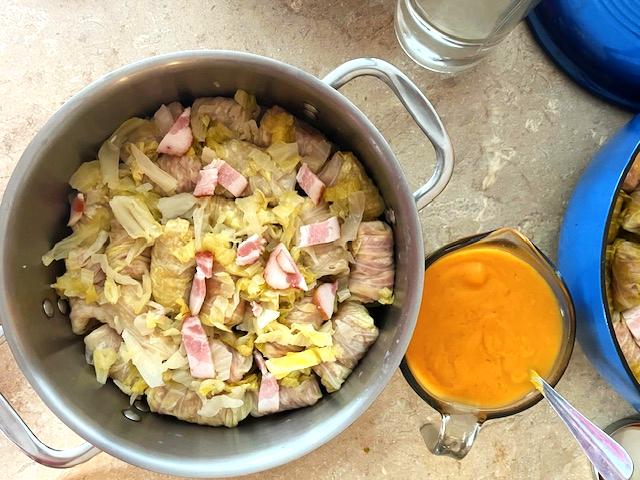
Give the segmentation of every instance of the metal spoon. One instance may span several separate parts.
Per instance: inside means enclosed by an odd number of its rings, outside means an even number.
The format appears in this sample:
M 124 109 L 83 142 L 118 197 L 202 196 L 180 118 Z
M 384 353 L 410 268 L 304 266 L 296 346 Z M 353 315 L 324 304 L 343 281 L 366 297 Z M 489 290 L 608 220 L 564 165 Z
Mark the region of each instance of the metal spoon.
M 623 447 L 574 408 L 543 379 L 535 371 L 531 371 L 530 379 L 536 388 L 544 396 L 577 441 L 602 478 L 606 480 L 629 480 L 633 473 L 633 461 Z

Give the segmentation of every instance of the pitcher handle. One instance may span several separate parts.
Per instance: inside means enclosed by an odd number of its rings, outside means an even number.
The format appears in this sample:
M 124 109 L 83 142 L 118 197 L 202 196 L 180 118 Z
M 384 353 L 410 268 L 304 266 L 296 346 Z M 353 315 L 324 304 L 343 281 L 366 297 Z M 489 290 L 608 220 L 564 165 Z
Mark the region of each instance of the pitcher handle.
M 457 414 L 441 413 L 441 418 L 440 425 L 426 424 L 420 430 L 426 445 L 433 454 L 440 455 L 445 455 L 459 460 L 465 457 L 473 445 L 476 437 L 482 426 L 482 421 L 470 414 Z
M 417 189 L 413 194 L 418 210 L 422 209 L 441 193 L 448 183 L 453 172 L 454 160 L 454 151 L 449 137 L 436 111 L 429 101 L 414 83 L 401 71 L 393 65 L 383 60 L 375 58 L 357 58 L 349 61 L 339 66 L 324 77 L 323 81 L 337 90 L 350 81 L 361 76 L 372 76 L 386 83 L 397 97 L 422 131 L 428 138 L 434 147 L 436 156 L 436 164 L 433 173 L 426 183 Z
M 86 462 L 102 451 L 86 442 L 76 447 L 63 450 L 57 450 L 48 446 L 38 439 L 2 394 L 0 394 L 0 431 L 29 457 L 44 466 L 56 468 L 68 468 Z M 4 332 L 0 324 L 0 346 L 4 341 Z

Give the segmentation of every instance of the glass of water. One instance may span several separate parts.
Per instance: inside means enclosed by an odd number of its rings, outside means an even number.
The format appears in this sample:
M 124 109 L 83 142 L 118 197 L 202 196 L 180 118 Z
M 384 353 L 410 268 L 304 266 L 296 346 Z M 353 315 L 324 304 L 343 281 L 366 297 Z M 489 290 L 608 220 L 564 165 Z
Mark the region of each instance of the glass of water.
M 540 0 L 398 0 L 395 18 L 395 31 L 401 46 L 414 61 L 426 68 L 439 72 L 454 73 L 465 69 L 475 64 L 506 36 L 523 17 L 537 4 Z

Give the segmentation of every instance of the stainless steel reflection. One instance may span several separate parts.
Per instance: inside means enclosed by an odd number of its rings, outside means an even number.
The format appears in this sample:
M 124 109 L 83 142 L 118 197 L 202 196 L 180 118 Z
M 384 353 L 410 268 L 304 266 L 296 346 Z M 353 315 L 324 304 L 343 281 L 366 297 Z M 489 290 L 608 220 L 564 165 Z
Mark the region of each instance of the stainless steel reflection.
M 222 477 L 251 473 L 280 465 L 306 454 L 334 437 L 352 423 L 378 396 L 398 366 L 413 332 L 422 293 L 424 251 L 416 204 L 399 165 L 383 136 L 350 101 L 331 87 L 369 71 L 387 81 L 434 144 L 438 158 L 434 177 L 414 195 L 424 207 L 446 184 L 452 172 L 453 156 L 449 139 L 432 107 L 413 84 L 393 66 L 376 59 L 363 59 L 335 71 L 328 84 L 290 65 L 246 53 L 215 51 L 191 51 L 155 57 L 122 68 L 93 83 L 62 106 L 27 147 L 9 182 L 0 209 L 0 308 L 6 339 L 23 373 L 50 409 L 68 426 L 95 447 L 134 465 L 165 473 L 193 477 Z M 357 154 L 373 177 L 395 219 L 396 267 L 395 304 L 374 312 L 381 336 L 339 392 L 326 396 L 314 407 L 243 422 L 235 429 L 204 427 L 153 414 L 145 414 L 137 424 L 126 419 L 121 412 L 129 406 L 129 399 L 111 385 L 100 387 L 91 368 L 84 362 L 83 341 L 72 333 L 66 316 L 56 312 L 52 320 L 43 317 L 41 299 L 50 295 L 49 286 L 62 267 L 44 268 L 39 257 L 57 240 L 64 236 L 67 211 L 68 179 L 81 162 L 94 158 L 101 142 L 124 120 L 135 115 L 150 115 L 159 104 L 179 100 L 187 104 L 199 96 L 232 95 L 238 87 L 256 94 L 262 104 L 278 104 L 302 118 L 311 105 L 316 111 L 312 123 L 338 145 Z M 64 454 L 78 457 L 57 466 L 68 466 L 86 459 L 96 451 L 90 445 Z M 22 435 L 26 426 L 5 421 L 10 405 L 0 402 L 5 414 L 4 431 L 10 436 Z

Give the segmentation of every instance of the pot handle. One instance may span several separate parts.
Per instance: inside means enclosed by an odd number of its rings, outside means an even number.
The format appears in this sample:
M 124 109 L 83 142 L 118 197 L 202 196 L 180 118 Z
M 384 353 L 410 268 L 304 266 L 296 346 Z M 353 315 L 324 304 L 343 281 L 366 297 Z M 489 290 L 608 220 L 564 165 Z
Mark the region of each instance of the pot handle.
M 387 84 L 395 94 L 420 128 L 428 138 L 434 147 L 436 155 L 436 165 L 433 173 L 427 182 L 416 190 L 413 194 L 418 210 L 422 209 L 441 193 L 448 183 L 453 172 L 454 160 L 453 148 L 449 137 L 437 113 L 429 101 L 414 83 L 401 71 L 393 65 L 383 60 L 375 58 L 357 58 L 349 61 L 339 66 L 324 77 L 322 81 L 337 89 L 359 76 L 373 76 Z
M 60 468 L 69 468 L 85 462 L 102 451 L 87 442 L 76 447 L 63 450 L 56 450 L 46 445 L 37 438 L 1 393 L 0 395 L 0 430 L 5 436 L 28 456 L 35 461 L 47 467 Z M 0 344 L 4 342 L 3 328 L 0 324 Z

